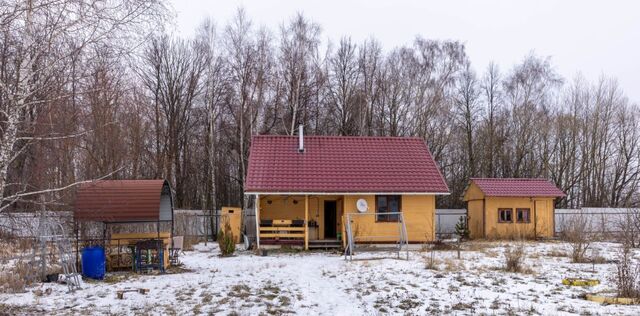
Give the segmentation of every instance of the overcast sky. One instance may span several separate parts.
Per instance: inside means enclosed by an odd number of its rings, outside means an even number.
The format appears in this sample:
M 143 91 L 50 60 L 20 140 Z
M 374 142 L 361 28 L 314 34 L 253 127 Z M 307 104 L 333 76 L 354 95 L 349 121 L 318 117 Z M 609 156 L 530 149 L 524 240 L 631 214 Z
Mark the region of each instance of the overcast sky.
M 321 25 L 323 40 L 336 42 L 343 36 L 348 36 L 358 42 L 373 36 L 378 39 L 386 50 L 412 42 L 417 34 L 430 39 L 450 39 L 462 41 L 476 71 L 480 74 L 491 60 L 497 62 L 503 71 L 507 71 L 531 51 L 542 56 L 550 56 L 557 71 L 567 80 L 571 80 L 579 72 L 590 81 L 597 80 L 601 74 L 616 77 L 627 95 L 633 102 L 640 102 L 640 1 L 443 1 L 361 1 L 333 0 L 311 1 L 289 0 L 280 1 L 252 0 L 237 1 L 227 0 L 172 0 L 177 15 L 175 24 L 176 32 L 185 36 L 191 36 L 197 25 L 207 16 L 211 17 L 219 27 L 225 25 L 239 7 L 243 7 L 255 25 L 264 25 L 276 33 L 281 24 L 299 12 Z

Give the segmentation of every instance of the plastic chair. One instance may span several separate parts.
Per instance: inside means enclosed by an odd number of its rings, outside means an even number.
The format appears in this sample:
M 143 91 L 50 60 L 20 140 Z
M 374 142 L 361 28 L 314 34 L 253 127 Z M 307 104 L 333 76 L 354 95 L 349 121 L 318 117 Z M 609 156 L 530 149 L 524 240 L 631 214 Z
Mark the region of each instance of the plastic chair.
M 174 236 L 172 239 L 172 246 L 169 250 L 169 259 L 170 263 L 172 266 L 176 266 L 181 264 L 179 258 L 181 252 L 183 252 L 184 238 L 184 236 Z

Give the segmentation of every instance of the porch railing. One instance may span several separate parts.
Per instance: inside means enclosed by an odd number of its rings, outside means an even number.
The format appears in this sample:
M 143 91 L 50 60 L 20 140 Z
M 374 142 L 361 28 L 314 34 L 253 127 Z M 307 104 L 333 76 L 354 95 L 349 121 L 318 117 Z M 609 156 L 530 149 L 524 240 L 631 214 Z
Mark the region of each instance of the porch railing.
M 293 220 L 273 220 L 270 225 L 265 225 L 261 223 L 259 228 L 260 232 L 260 239 L 273 239 L 277 240 L 282 239 L 300 239 L 304 240 L 307 227 L 307 225 L 304 221 L 296 224 L 295 226 Z

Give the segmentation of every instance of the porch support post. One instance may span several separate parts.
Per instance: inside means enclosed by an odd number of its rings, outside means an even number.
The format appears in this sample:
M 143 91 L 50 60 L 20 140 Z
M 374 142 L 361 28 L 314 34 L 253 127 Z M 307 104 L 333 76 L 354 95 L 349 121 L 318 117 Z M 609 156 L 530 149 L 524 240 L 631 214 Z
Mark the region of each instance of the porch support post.
M 259 249 L 260 247 L 260 195 L 256 193 L 255 197 L 254 206 L 255 210 L 256 238 L 256 248 Z
M 347 241 L 347 232 L 346 234 L 347 221 L 348 219 L 346 213 L 347 215 L 346 208 L 346 204 L 345 199 L 346 201 L 346 196 L 342 195 L 342 224 L 341 222 L 342 233 L 341 240 L 342 238 L 343 249 L 346 249 Z
M 309 249 L 308 245 L 309 239 L 308 230 L 309 224 L 308 226 L 309 212 L 309 196 L 305 194 L 305 212 L 304 231 L 304 249 L 307 250 Z

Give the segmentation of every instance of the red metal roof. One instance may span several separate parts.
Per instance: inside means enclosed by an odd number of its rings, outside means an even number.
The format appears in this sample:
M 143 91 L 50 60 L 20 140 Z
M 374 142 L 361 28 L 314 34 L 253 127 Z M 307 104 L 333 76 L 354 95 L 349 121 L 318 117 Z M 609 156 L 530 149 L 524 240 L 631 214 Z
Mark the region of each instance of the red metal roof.
M 284 192 L 295 193 L 439 193 L 444 194 L 448 193 L 448 188 L 426 144 L 420 138 L 378 137 L 312 136 L 304 136 L 304 153 L 298 152 L 298 136 L 283 136 L 263 135 L 253 137 L 250 152 L 245 192 L 250 193 Z
M 168 194 L 170 204 L 170 190 L 168 182 L 164 180 L 100 180 L 80 185 L 76 193 L 74 216 L 76 220 L 112 222 L 143 221 L 155 221 L 160 220 L 161 197 Z
M 564 197 L 565 193 L 558 188 L 553 183 L 546 179 L 536 178 L 472 178 L 471 182 L 476 184 L 486 196 L 507 197 Z

